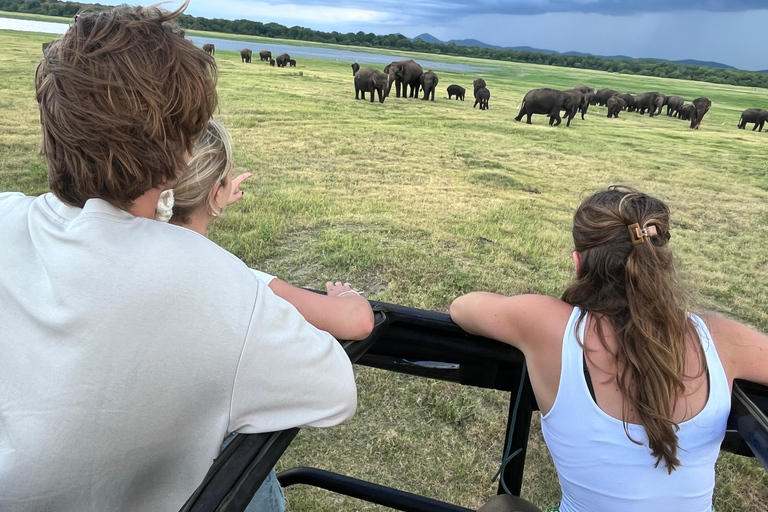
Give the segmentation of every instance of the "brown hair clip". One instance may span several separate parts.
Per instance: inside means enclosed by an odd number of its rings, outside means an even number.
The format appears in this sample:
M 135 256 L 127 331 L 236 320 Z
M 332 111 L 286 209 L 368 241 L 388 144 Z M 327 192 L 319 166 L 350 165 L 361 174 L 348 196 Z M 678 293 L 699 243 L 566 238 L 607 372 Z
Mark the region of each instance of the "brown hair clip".
M 657 236 L 657 230 L 656 226 L 652 225 L 647 227 L 640 227 L 639 223 L 635 223 L 627 226 L 630 236 L 633 245 L 637 245 L 645 242 L 645 239 L 649 237 Z

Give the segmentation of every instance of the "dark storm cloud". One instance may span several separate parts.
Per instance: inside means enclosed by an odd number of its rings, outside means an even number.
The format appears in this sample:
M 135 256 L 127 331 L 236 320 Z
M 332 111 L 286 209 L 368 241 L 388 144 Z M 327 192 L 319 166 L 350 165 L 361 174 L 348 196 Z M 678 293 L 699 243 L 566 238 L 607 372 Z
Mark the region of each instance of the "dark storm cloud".
M 737 12 L 768 8 L 767 0 L 562 0 L 439 0 L 431 1 L 417 0 L 413 1 L 383 0 L 373 3 L 345 0 L 272 0 L 273 4 L 287 3 L 298 5 L 329 6 L 344 8 L 369 9 L 390 14 L 401 14 L 409 16 L 418 16 L 433 20 L 472 15 L 532 15 L 567 12 L 621 16 L 648 13 L 665 13 L 691 11 L 726 12 Z

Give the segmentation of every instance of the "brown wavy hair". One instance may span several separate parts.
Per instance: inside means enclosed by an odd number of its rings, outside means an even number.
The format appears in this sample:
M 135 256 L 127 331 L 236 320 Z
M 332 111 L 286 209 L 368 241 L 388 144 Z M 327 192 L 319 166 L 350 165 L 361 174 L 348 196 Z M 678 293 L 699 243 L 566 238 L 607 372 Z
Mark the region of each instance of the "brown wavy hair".
M 49 47 L 36 71 L 36 92 L 42 127 L 42 153 L 47 160 L 50 187 L 54 194 L 67 204 L 80 207 L 90 198 L 101 198 L 125 210 L 146 191 L 176 179 L 185 168 L 185 160 L 217 107 L 215 60 L 180 35 L 174 21 L 188 5 L 188 0 L 178 10 L 169 12 L 157 6 L 143 7 L 122 6 L 103 10 L 87 10 L 78 14 L 64 36 Z
M 594 316 L 598 336 L 604 348 L 612 354 L 616 369 L 615 380 L 623 398 L 623 417 L 628 418 L 630 409 L 634 408 L 647 434 L 652 455 L 656 458 L 656 467 L 663 460 L 669 474 L 679 466 L 677 432 L 679 428 L 672 418 L 676 404 L 685 391 L 684 381 L 687 340 L 698 340 L 697 332 L 689 316 L 686 299 L 678 283 L 668 242 L 670 238 L 669 209 L 664 202 L 629 187 L 612 186 L 585 199 L 574 214 L 573 233 L 575 249 L 581 256 L 580 272 L 576 282 L 565 291 L 562 300 L 581 309 L 580 324 L 588 312 Z M 645 238 L 643 243 L 634 244 L 628 226 L 636 223 L 642 228 L 655 227 L 658 235 Z M 604 320 L 614 330 L 618 344 L 615 352 L 608 348 L 604 334 Z M 703 353 L 698 349 L 702 369 L 706 367 Z M 629 436 L 627 422 L 624 418 L 624 430 L 633 442 L 640 444 Z

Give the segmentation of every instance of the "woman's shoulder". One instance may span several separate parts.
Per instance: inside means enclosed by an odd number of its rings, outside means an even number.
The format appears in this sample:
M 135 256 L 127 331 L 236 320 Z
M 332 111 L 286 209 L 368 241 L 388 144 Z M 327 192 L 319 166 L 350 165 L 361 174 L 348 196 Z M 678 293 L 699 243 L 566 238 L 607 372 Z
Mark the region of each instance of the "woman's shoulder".
M 768 336 L 757 331 L 739 322 L 714 314 L 701 314 L 700 316 L 708 328 L 729 379 L 743 379 L 768 385 Z

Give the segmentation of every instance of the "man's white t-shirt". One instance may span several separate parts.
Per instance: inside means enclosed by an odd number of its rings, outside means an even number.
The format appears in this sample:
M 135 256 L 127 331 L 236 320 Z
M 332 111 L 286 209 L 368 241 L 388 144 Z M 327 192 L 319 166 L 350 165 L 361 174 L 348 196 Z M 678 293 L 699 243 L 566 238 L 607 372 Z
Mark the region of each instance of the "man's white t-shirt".
M 82 209 L 67 206 L 51 194 L 31 198 L 14 192 L 0 195 L 0 511 L 178 511 L 204 477 L 228 432 L 259 433 L 299 426 L 325 427 L 337 424 L 352 416 L 356 406 L 356 392 L 351 363 L 335 339 L 307 323 L 293 306 L 278 297 L 238 259 L 204 237 L 187 229 L 133 216 L 100 199 L 90 199 Z

